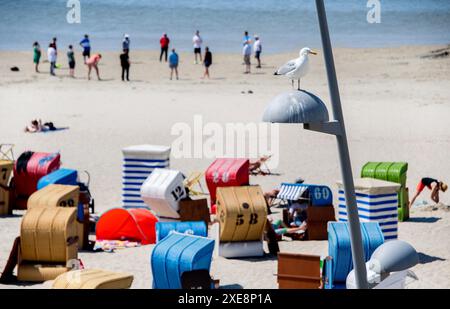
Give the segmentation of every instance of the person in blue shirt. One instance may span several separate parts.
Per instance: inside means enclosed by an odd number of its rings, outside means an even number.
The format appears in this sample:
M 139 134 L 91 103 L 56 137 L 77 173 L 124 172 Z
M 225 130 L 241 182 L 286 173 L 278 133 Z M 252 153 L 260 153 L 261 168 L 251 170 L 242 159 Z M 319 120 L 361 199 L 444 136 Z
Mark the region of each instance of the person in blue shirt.
M 243 45 L 247 44 L 245 43 L 251 44 L 251 38 L 248 33 L 248 31 L 245 31 L 244 34 L 243 41 Z
M 89 38 L 87 34 L 85 34 L 83 39 L 80 41 L 80 45 L 83 49 L 83 53 L 82 53 L 84 61 L 84 64 L 86 64 L 86 59 L 89 59 L 90 57 L 90 51 L 91 49 L 90 42 Z
M 130 39 L 128 34 L 124 34 L 124 38 L 122 42 L 122 49 L 124 50 L 128 50 L 129 52 L 130 48 Z
M 179 79 L 178 74 L 178 69 L 179 57 L 177 53 L 176 54 L 175 49 L 172 49 L 172 51 L 169 57 L 169 66 L 171 70 L 170 76 L 170 80 L 172 80 L 173 74 L 174 70 L 175 72 L 177 81 Z

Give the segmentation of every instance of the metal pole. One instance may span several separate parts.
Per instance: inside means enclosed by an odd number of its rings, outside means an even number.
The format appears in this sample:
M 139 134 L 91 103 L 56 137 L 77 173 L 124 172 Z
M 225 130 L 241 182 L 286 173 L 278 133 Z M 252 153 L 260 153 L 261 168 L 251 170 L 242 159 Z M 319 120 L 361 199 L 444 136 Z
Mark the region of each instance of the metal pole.
M 335 69 L 325 10 L 323 0 L 316 0 L 316 5 L 321 35 L 325 63 L 326 67 L 329 89 L 333 111 L 334 119 L 338 121 L 341 127 L 341 134 L 336 136 L 337 140 L 343 185 L 345 192 L 346 205 L 348 216 L 349 229 L 351 242 L 351 248 L 355 273 L 356 287 L 362 289 L 368 288 L 363 246 L 356 200 L 350 158 L 343 116 L 338 86 Z

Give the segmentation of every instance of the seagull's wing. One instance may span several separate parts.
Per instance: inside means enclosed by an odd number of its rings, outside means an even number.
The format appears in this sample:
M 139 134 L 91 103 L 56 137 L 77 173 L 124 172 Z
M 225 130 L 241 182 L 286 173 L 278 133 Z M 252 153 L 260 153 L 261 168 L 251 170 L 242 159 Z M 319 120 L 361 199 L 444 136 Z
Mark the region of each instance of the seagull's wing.
M 293 59 L 284 64 L 283 66 L 279 67 L 277 71 L 276 70 L 276 75 L 284 75 L 296 69 L 297 67 L 297 59 Z

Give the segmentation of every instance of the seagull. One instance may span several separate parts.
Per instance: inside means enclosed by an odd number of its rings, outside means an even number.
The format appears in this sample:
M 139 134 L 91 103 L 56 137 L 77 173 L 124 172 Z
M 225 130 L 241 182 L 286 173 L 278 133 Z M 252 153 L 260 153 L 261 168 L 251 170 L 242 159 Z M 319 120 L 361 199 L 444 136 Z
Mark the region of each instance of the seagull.
M 308 58 L 309 54 L 316 55 L 318 53 L 314 51 L 307 47 L 304 48 L 299 51 L 299 57 L 291 60 L 286 63 L 277 70 L 273 75 L 284 75 L 292 80 L 292 87 L 294 87 L 294 80 L 296 79 L 298 82 L 298 90 L 300 90 L 300 78 L 304 77 L 307 73 L 309 68 L 309 60 Z

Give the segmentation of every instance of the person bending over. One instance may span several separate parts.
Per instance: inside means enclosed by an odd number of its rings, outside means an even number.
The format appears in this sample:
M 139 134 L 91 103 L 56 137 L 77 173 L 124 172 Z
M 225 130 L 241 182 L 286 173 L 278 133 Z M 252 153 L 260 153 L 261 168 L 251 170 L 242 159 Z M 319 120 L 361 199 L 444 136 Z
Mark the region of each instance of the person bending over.
M 90 76 L 92 68 L 94 68 L 96 72 L 98 80 L 101 80 L 99 74 L 98 64 L 103 55 L 99 54 L 93 54 L 86 62 L 87 67 L 88 65 L 88 80 L 90 80 Z
M 448 186 L 444 183 L 433 178 L 425 177 L 426 178 L 422 178 L 417 186 L 416 192 L 409 204 L 409 209 L 413 205 L 416 199 L 426 187 L 431 190 L 431 198 L 435 203 L 439 203 L 439 191 L 440 189 L 443 193 L 447 190 Z

